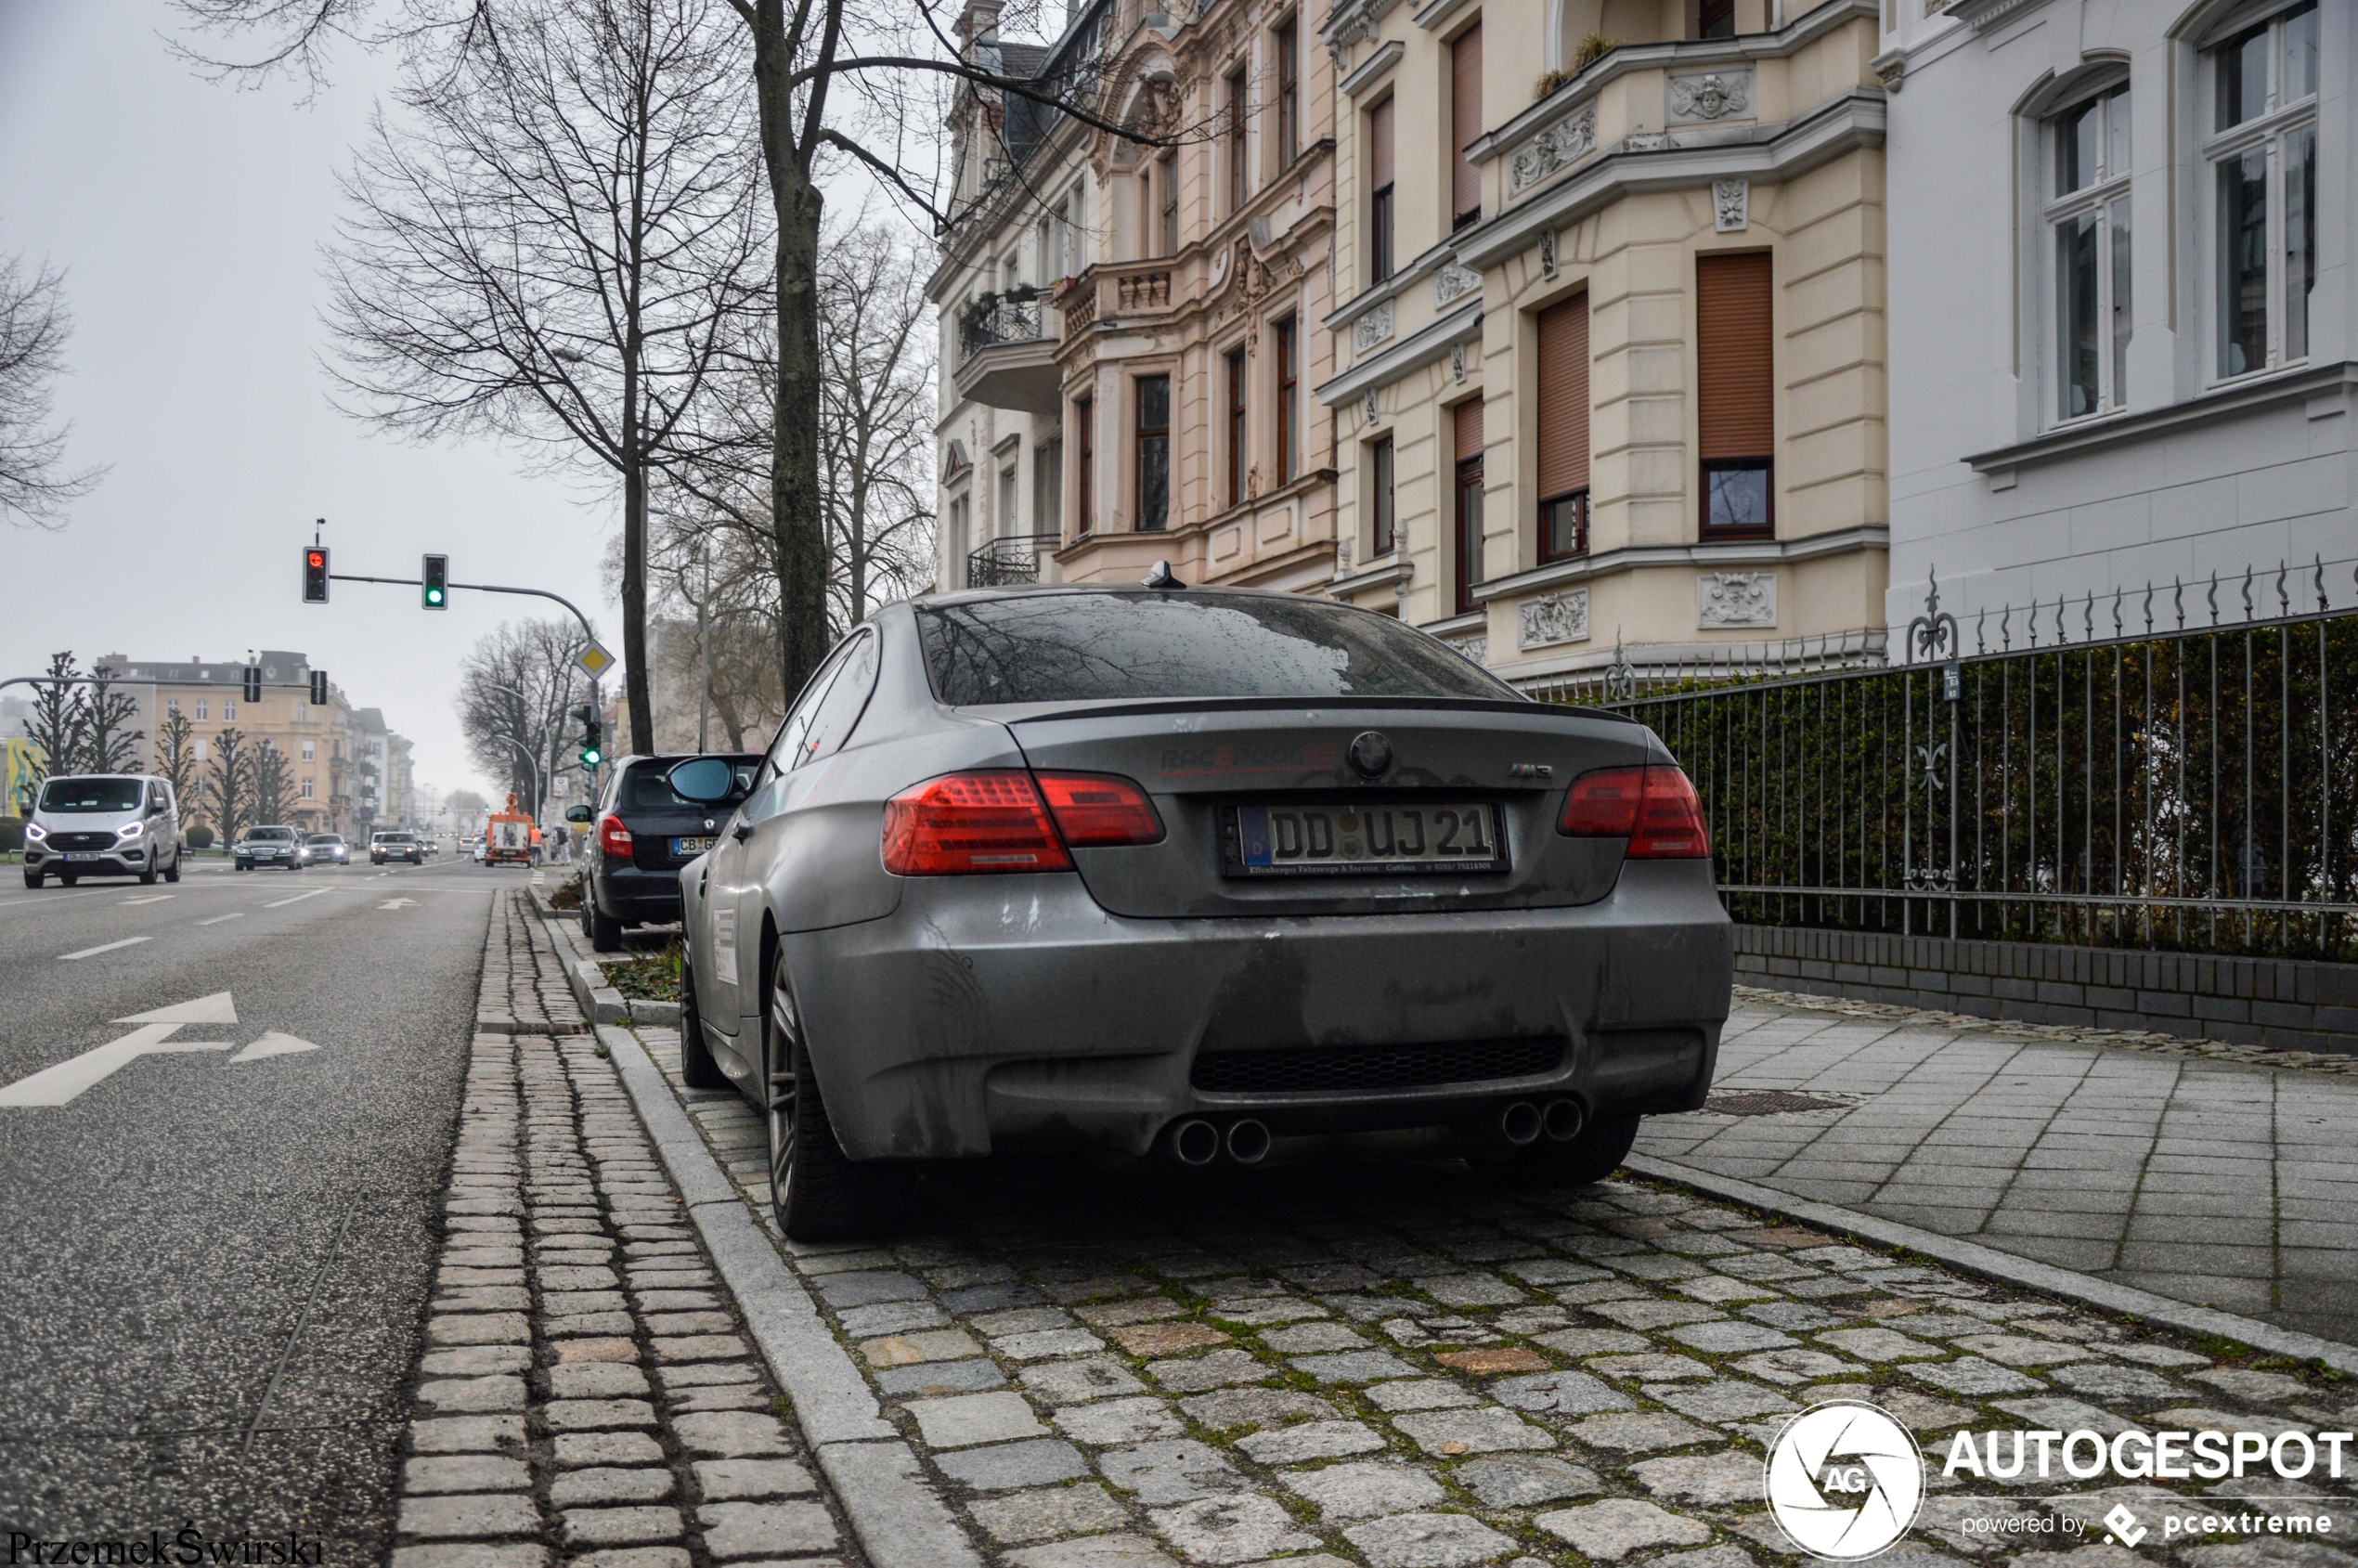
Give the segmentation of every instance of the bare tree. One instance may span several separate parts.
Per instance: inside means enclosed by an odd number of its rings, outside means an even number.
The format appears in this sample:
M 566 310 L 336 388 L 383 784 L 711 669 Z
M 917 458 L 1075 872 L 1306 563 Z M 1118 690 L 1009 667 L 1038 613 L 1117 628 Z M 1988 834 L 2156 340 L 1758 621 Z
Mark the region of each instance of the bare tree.
M 1198 126 L 1180 126 L 1173 97 L 1149 90 L 1147 109 L 1108 119 L 1094 58 L 1072 60 L 1051 77 L 1006 75 L 995 37 L 952 37 L 939 19 L 955 0 L 724 0 L 750 42 L 750 85 L 769 198 L 776 373 L 772 381 L 768 520 L 777 595 L 781 685 L 796 691 L 829 648 L 828 520 L 818 446 L 825 371 L 819 341 L 824 178 L 848 163 L 858 165 L 903 202 L 939 225 L 948 221 L 953 196 L 941 195 L 939 129 L 949 107 L 939 89 L 949 85 L 984 101 L 984 120 L 1004 142 L 1011 100 L 1030 105 L 1022 118 L 1035 129 L 1062 115 L 1129 142 L 1156 147 L 1218 135 L 1226 123 L 1216 113 Z M 414 41 L 497 34 L 505 0 L 382 0 L 394 19 L 370 34 L 371 0 L 175 0 L 185 16 L 207 32 L 260 33 L 266 41 L 258 56 L 245 62 L 207 61 L 217 72 L 294 75 L 316 84 L 323 79 L 330 48 L 346 36 Z M 1006 176 L 979 194 L 990 199 L 1038 199 L 1023 190 L 1020 161 L 970 147 L 968 163 L 1001 166 Z M 628 650 L 634 671 L 643 665 L 638 650 Z
M 225 727 L 214 739 L 207 784 L 212 797 L 212 812 L 225 842 L 234 841 L 248 822 L 253 772 L 253 757 L 244 745 L 246 737 L 235 725 Z
M 749 114 L 743 104 L 745 45 L 714 0 L 502 0 L 481 6 L 486 24 L 413 45 L 396 97 L 406 113 L 398 123 L 380 114 L 343 190 L 352 206 L 330 261 L 339 378 L 348 412 L 415 438 L 479 432 L 526 444 L 552 466 L 591 470 L 618 484 L 623 508 L 623 658 L 633 746 L 653 745 L 645 626 L 646 508 L 650 473 L 676 453 L 733 318 L 758 298 L 765 249 Z
M 539 806 L 535 792 L 547 790 L 567 734 L 566 709 L 584 693 L 585 683 L 572 659 L 580 641 L 573 624 L 551 619 L 506 623 L 479 640 L 462 666 L 458 714 L 473 757 L 486 777 L 505 782 L 536 815 Z
M 80 677 L 76 660 L 71 650 L 52 654 L 46 673 L 47 680 L 34 683 L 31 717 L 26 720 L 27 735 L 41 754 L 32 759 L 35 784 L 54 774 L 69 774 L 77 769 L 86 706 L 85 687 L 67 683 Z
M 64 352 L 73 323 L 63 294 L 64 274 L 44 264 L 28 270 L 23 255 L 0 256 L 0 515 L 20 525 L 61 527 L 70 503 L 93 490 L 106 472 L 101 468 L 69 471 L 63 466 L 71 423 L 51 424 L 55 379 L 65 370 Z
M 292 800 L 292 777 L 286 755 L 267 737 L 263 737 L 253 755 L 251 796 L 257 821 L 266 823 L 286 823 Z
M 82 771 L 97 773 L 128 771 L 139 759 L 139 742 L 145 738 L 145 731 L 128 726 L 138 711 L 137 700 L 128 693 L 115 690 L 112 678 L 118 672 L 103 665 L 93 667 L 96 683 L 84 689 L 81 740 L 78 765 Z
M 168 707 L 159 726 L 156 753 L 156 771 L 169 782 L 175 801 L 192 824 L 202 820 L 202 776 L 193 740 L 193 725 L 175 705 Z

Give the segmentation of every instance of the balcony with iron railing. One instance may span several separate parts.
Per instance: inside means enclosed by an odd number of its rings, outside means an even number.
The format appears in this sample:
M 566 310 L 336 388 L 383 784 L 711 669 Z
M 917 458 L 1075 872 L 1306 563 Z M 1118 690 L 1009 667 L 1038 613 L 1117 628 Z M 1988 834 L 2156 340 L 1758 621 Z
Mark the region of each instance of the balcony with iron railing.
M 952 381 L 960 396 L 991 407 L 1041 415 L 1053 415 L 1058 408 L 1057 377 L 1053 358 L 1058 339 L 1043 297 L 1034 290 L 1023 289 L 977 297 L 958 317 L 960 358 Z
M 1048 533 L 1004 537 L 988 542 L 967 555 L 966 586 L 978 588 L 1034 585 L 1041 580 L 1041 562 L 1062 544 L 1061 535 Z

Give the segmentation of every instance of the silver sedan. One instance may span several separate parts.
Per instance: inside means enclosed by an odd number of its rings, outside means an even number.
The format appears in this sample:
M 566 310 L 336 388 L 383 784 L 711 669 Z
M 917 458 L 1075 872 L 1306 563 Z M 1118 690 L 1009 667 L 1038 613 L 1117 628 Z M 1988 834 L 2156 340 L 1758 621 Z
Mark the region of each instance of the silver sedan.
M 1372 1135 L 1552 1182 L 1595 1181 L 1619 1164 L 1643 1114 L 1698 1108 L 1710 1082 L 1731 985 L 1731 942 L 1693 789 L 1654 733 L 1619 715 L 1532 702 L 1440 642 L 1387 616 L 1295 595 L 1160 586 L 965 591 L 887 607 L 843 641 L 800 693 L 749 786 L 728 765 L 699 758 L 673 770 L 672 788 L 721 818 L 712 849 L 681 868 L 687 960 L 681 1059 L 691 1085 L 738 1088 L 768 1114 L 774 1197 L 787 1235 L 812 1240 L 887 1229 L 909 1211 L 917 1164 L 1008 1150 L 1095 1147 L 1193 1164 L 1243 1163 Z

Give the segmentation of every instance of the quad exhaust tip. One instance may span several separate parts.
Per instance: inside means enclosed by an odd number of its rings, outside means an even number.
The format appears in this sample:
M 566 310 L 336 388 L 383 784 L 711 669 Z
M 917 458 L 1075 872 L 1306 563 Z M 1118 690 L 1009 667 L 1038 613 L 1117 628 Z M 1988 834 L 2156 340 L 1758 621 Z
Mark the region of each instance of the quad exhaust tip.
M 1541 1135 L 1545 1120 L 1539 1108 L 1529 1102 L 1521 1100 L 1509 1103 L 1500 1112 L 1497 1124 L 1499 1134 L 1509 1144 L 1518 1147 L 1529 1146 Z
M 1585 1124 L 1585 1114 L 1577 1101 L 1568 1098 L 1559 1098 L 1548 1102 L 1543 1113 L 1544 1131 L 1550 1140 L 1559 1143 L 1568 1143 L 1577 1138 Z
M 1171 1134 L 1171 1148 L 1173 1155 L 1180 1163 L 1192 1167 L 1201 1167 L 1209 1164 L 1220 1155 L 1223 1141 L 1219 1130 L 1209 1121 L 1199 1119 L 1189 1119 L 1179 1123 Z

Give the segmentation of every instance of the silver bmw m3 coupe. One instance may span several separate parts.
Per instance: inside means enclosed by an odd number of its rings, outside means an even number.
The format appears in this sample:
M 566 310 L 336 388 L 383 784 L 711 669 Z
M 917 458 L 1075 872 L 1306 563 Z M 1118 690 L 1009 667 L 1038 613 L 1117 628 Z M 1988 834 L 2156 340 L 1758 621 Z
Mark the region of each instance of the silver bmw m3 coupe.
M 885 1229 L 906 1211 L 919 1162 L 1091 1147 L 1198 1164 L 1254 1161 L 1321 1136 L 1422 1131 L 1397 1143 L 1551 1181 L 1595 1181 L 1619 1164 L 1643 1115 L 1701 1106 L 1730 1000 L 1731 942 L 1692 785 L 1651 730 L 1613 714 L 1532 702 L 1427 635 L 1374 613 L 1295 595 L 1172 586 L 978 590 L 889 606 L 846 638 L 808 682 L 752 779 L 713 758 L 680 763 L 672 788 L 723 818 L 709 850 L 680 869 L 687 954 L 681 1058 L 691 1085 L 738 1088 L 768 1113 L 774 1194 L 787 1235 L 815 1240 Z

